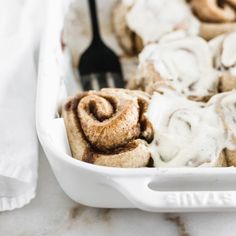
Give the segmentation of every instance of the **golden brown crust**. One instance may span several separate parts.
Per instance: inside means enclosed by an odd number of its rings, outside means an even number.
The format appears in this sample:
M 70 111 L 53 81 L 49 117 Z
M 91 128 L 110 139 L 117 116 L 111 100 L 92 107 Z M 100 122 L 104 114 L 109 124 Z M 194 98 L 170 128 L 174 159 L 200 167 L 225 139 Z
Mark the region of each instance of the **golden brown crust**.
M 235 166 L 236 168 L 236 150 L 232 150 L 226 149 L 225 152 L 227 164 L 227 166 L 231 167 L 229 166 Z
M 220 2 L 220 3 L 216 0 L 192 0 L 190 3 L 193 11 L 197 16 L 201 22 L 199 35 L 205 39 L 208 40 L 212 39 L 222 34 L 236 30 L 236 21 L 235 0 L 223 1 Z
M 234 7 L 236 7 L 236 0 L 227 0 L 229 4 L 233 6 Z
M 123 89 L 103 89 L 98 92 L 92 91 L 81 93 L 74 97 L 68 100 L 62 109 L 62 117 L 64 118 L 70 145 L 73 157 L 80 160 L 99 165 L 118 167 L 142 167 L 147 166 L 150 158 L 150 153 L 147 147 L 147 142 L 151 142 L 153 135 L 152 125 L 147 119 L 145 115 L 149 101 L 148 95 L 140 91 L 131 91 Z
M 232 75 L 227 71 L 225 71 L 222 75 L 220 79 L 219 87 L 219 91 L 222 92 L 226 92 L 230 91 L 234 89 L 236 89 L 236 77 Z
M 148 152 L 146 144 L 143 140 L 139 139 L 140 140 L 135 140 L 130 143 L 129 146 L 134 146 L 131 148 L 127 148 L 127 150 L 119 152 L 119 153 L 112 155 L 108 155 L 110 156 L 103 154 L 95 155 L 94 160 L 94 164 L 99 165 L 114 167 L 131 168 L 129 167 L 135 168 L 147 166 L 150 158 L 150 154 Z
M 202 22 L 200 26 L 200 31 L 199 35 L 205 39 L 208 40 L 212 39 L 222 34 L 234 31 L 236 30 L 236 22 L 228 23 L 210 23 Z
M 225 3 L 218 5 L 217 0 L 192 0 L 191 3 L 192 8 L 195 13 L 199 18 L 201 20 L 207 22 L 222 23 L 235 21 L 236 17 L 236 14 L 233 8 L 229 5 Z
M 225 150 L 221 150 L 223 151 L 221 152 L 217 162 L 216 165 L 216 167 L 227 167 L 228 165 L 227 158 L 225 152 Z

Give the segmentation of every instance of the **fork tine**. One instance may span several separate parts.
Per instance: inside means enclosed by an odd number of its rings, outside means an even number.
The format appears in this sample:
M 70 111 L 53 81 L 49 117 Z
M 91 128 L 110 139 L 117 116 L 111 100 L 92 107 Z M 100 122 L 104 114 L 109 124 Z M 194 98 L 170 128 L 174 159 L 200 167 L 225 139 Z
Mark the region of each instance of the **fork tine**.
M 117 87 L 118 88 L 122 88 L 124 87 L 124 83 L 123 79 L 120 75 L 116 73 L 112 73 L 108 72 L 109 73 L 94 74 L 86 75 L 82 75 L 81 78 L 83 88 L 85 91 L 92 90 L 98 90 L 104 88 L 113 88 Z
M 108 86 L 107 79 L 107 75 L 104 73 L 100 73 L 102 74 L 96 74 L 97 79 L 99 84 L 100 89 L 105 88 L 109 87 Z
M 109 71 L 107 74 L 107 79 L 108 87 L 111 88 L 115 88 L 115 85 L 114 78 L 113 78 L 111 73 Z
M 115 87 L 120 88 L 124 88 L 125 86 L 124 81 L 121 75 L 116 73 L 111 73 L 111 77 L 112 77 L 115 84 Z
M 94 90 L 99 91 L 97 90 L 101 89 L 101 86 L 98 79 L 98 74 L 91 74 L 91 84 L 92 90 Z
M 108 47 L 103 41 L 100 35 L 98 22 L 97 18 L 96 7 L 96 0 L 88 0 L 89 5 L 93 37 L 90 45 L 81 56 L 78 67 L 80 75 L 82 76 L 82 82 L 84 90 L 89 90 L 94 89 L 98 90 L 99 88 L 108 87 L 124 87 L 124 83 L 122 75 L 122 68 L 118 57 L 113 50 Z M 96 78 L 95 80 L 94 76 L 90 81 L 87 76 L 91 74 L 95 74 Z M 113 72 L 107 78 L 107 72 Z M 114 72 L 121 76 L 112 75 Z M 87 78 L 83 79 L 83 76 L 86 76 Z M 99 76 L 96 75 L 99 74 Z
M 92 89 L 92 82 L 91 84 L 92 80 L 91 75 L 84 75 L 80 76 L 82 84 L 83 90 L 87 91 Z

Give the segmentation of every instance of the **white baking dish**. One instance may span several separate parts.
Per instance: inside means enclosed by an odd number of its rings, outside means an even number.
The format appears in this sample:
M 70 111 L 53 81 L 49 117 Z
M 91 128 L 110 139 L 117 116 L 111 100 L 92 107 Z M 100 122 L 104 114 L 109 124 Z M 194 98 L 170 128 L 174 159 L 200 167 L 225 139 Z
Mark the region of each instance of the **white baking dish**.
M 64 20 L 70 1 L 56 1 L 50 0 L 49 5 L 47 24 L 41 47 L 41 54 L 39 64 L 38 93 L 37 91 L 37 129 L 40 141 L 43 147 L 49 161 L 52 169 L 60 185 L 66 194 L 76 201 L 82 204 L 95 207 L 118 208 L 138 208 L 149 211 L 160 212 L 189 211 L 211 211 L 236 210 L 236 170 L 233 168 L 172 168 L 166 169 L 151 168 L 129 169 L 113 168 L 97 166 L 79 161 L 72 158 L 66 144 L 65 132 L 62 119 L 58 118 L 58 106 L 66 97 L 66 88 L 65 84 L 72 79 L 71 70 L 71 64 L 67 52 L 63 51 L 61 45 L 61 33 L 63 28 Z

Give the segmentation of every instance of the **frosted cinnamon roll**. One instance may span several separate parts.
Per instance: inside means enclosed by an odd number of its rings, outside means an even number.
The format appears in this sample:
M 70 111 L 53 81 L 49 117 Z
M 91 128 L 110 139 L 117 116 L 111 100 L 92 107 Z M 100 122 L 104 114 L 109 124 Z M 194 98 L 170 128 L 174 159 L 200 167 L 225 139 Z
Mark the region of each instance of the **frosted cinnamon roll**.
M 98 92 L 92 91 L 80 93 L 66 102 L 62 109 L 62 116 L 64 119 L 72 154 L 74 158 L 93 164 L 113 167 L 144 167 L 149 165 L 151 156 L 149 151 L 147 145 L 153 139 L 153 132 L 151 124 L 146 117 L 145 113 L 149 103 L 149 98 L 147 94 L 139 91 L 132 91 L 121 89 L 103 89 Z
M 236 32 L 232 32 L 218 37 L 214 39 L 210 42 L 210 45 L 214 54 L 214 63 L 220 74 L 219 92 L 223 92 L 230 91 L 234 89 L 236 89 L 236 43 L 235 45 L 236 39 Z
M 236 4 L 235 0 L 190 0 L 193 12 L 197 15 L 201 22 L 200 31 L 200 35 L 206 39 L 208 40 L 213 38 L 221 34 L 235 30 L 236 30 L 236 12 L 235 10 Z
M 207 103 L 202 103 L 189 100 L 182 96 L 180 96 L 173 92 L 165 91 L 164 94 L 154 93 L 147 112 L 147 116 L 152 123 L 153 124 L 155 136 L 150 146 L 150 150 L 156 167 L 183 167 L 220 166 L 227 166 L 227 161 L 225 157 L 225 150 L 230 146 L 233 151 L 232 144 L 235 133 L 235 105 L 236 99 L 235 92 L 218 95 Z
M 114 30 L 121 45 L 128 54 L 136 54 L 142 50 L 143 46 L 150 43 L 159 41 L 162 36 L 172 32 L 180 30 L 185 31 L 187 35 L 197 35 L 199 32 L 199 23 L 192 13 L 188 4 L 183 0 L 170 0 L 172 1 L 164 0 L 120 0 L 113 10 L 113 22 Z
M 218 73 L 213 67 L 213 56 L 207 42 L 199 37 L 187 37 L 174 40 L 168 38 L 168 40 L 161 40 L 160 43 L 147 45 L 143 51 L 139 56 L 139 63 L 137 75 L 129 84 L 129 88 L 140 88 L 149 93 L 153 93 L 155 91 L 159 91 L 163 86 L 168 87 L 193 100 L 207 100 L 217 92 L 218 78 Z
M 210 103 L 214 106 L 215 110 L 220 117 L 224 126 L 228 142 L 227 145 L 224 150 L 224 155 L 228 166 L 236 166 L 236 91 L 231 91 L 233 92 L 223 93 L 221 94 L 216 96 L 211 99 Z

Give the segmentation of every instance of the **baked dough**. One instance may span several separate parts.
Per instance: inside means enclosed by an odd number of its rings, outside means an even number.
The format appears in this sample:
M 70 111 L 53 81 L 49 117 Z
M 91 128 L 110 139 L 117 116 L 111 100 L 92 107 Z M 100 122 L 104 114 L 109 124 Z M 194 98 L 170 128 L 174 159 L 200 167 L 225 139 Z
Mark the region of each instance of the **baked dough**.
M 236 30 L 236 16 L 235 5 L 236 1 L 234 0 L 223 1 L 211 0 L 191 0 L 190 3 L 193 11 L 198 17 L 201 22 L 199 35 L 207 40 L 213 39 L 215 37 L 221 34 L 229 32 Z
M 175 39 L 161 40 L 160 43 L 147 45 L 143 51 L 139 56 L 139 64 L 137 72 L 137 76 L 132 79 L 128 86 L 133 89 L 141 89 L 151 94 L 156 91 L 161 91 L 163 87 L 167 87 L 178 92 L 179 93 L 192 100 L 203 101 L 207 101 L 212 96 L 217 93 L 217 88 L 219 80 L 219 75 L 213 66 L 213 56 L 210 48 L 207 42 L 199 37 L 193 36 L 191 37 L 186 37 Z
M 145 112 L 148 106 L 149 100 L 149 96 L 141 91 L 131 91 L 123 89 L 102 89 L 100 92 L 92 91 L 80 93 L 68 100 L 62 108 L 62 116 L 64 119 L 72 154 L 74 158 L 93 164 L 113 167 L 144 167 L 149 165 L 151 157 L 147 145 L 152 140 L 153 136 L 152 125 L 145 116 Z
M 150 149 L 155 167 L 204 167 L 227 166 L 236 165 L 236 91 L 229 92 L 216 95 L 211 98 L 208 103 L 204 103 L 191 101 L 173 91 L 166 89 L 163 94 L 157 93 L 153 95 L 148 109 L 147 116 L 153 125 L 154 133 L 154 139 L 150 145 Z
M 210 46 L 211 46 L 214 58 L 214 62 L 215 66 L 219 72 L 220 79 L 219 86 L 218 88 L 219 92 L 225 92 L 230 91 L 234 89 L 236 89 L 236 43 L 235 45 L 236 39 L 236 31 L 219 36 L 214 39 L 210 41 Z
M 157 42 L 164 36 L 172 32 L 183 31 L 188 35 L 197 35 L 199 32 L 199 22 L 192 12 L 189 5 L 183 0 L 170 0 L 172 1 L 164 0 L 137 0 L 133 1 L 121 0 L 115 5 L 113 12 L 112 17 L 114 31 L 121 46 L 127 54 L 135 55 L 139 53 L 146 44 Z

